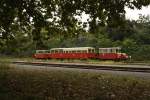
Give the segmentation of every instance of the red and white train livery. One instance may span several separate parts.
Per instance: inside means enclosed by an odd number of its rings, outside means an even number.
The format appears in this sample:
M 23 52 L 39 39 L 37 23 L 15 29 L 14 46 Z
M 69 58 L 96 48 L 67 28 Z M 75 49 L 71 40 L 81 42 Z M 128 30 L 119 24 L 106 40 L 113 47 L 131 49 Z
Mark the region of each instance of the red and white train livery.
M 36 52 L 33 56 L 34 58 L 43 59 L 94 59 L 109 60 L 122 60 L 127 59 L 130 57 L 125 53 L 121 53 L 121 49 L 120 47 L 104 48 L 99 48 L 96 52 L 96 49 L 92 47 L 75 47 L 71 48 L 53 48 L 49 50 L 36 50 Z

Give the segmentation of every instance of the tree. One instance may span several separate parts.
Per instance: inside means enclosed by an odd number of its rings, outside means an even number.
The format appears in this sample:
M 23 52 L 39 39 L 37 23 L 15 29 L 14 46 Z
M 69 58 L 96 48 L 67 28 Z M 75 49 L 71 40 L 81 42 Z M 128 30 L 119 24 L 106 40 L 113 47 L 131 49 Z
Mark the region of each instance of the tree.
M 13 26 L 14 22 L 18 23 L 19 27 L 17 28 L 21 28 L 27 30 L 29 29 L 26 27 L 32 27 L 31 32 L 28 33 L 31 34 L 36 45 L 37 49 L 45 47 L 42 39 L 42 35 L 41 30 L 46 27 L 46 28 L 51 34 L 53 33 L 57 34 L 58 33 L 66 34 L 70 36 L 79 30 L 82 27 L 78 27 L 78 20 L 74 17 L 77 15 L 82 16 L 80 15 L 84 12 L 90 15 L 90 20 L 88 20 L 89 28 L 91 33 L 96 33 L 100 26 L 117 27 L 124 24 L 125 6 L 126 6 L 132 9 L 136 8 L 141 9 L 142 6 L 146 6 L 150 4 L 150 0 L 1 0 L 0 3 L 0 31 L 2 31 L 2 38 L 6 41 L 6 45 L 8 45 L 8 43 L 9 39 L 13 39 L 14 34 L 12 26 Z M 48 19 L 53 20 L 51 21 L 47 21 Z

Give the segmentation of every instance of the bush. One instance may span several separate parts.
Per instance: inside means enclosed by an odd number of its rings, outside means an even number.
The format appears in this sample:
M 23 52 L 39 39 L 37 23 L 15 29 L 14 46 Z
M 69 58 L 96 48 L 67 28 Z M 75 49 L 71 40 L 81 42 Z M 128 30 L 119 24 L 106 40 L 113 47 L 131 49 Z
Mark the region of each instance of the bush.
M 125 52 L 131 56 L 132 56 L 133 61 L 134 60 L 143 61 L 150 60 L 150 52 L 149 54 L 150 50 L 150 45 L 140 45 L 142 46 L 138 45 L 133 45 L 135 46 L 131 46 L 129 47 L 123 48 Z

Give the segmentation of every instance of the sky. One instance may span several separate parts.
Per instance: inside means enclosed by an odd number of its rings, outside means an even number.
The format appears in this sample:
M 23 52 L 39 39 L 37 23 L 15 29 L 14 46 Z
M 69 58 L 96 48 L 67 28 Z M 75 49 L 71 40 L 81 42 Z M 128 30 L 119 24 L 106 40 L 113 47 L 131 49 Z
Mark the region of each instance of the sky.
M 146 6 L 148 7 L 142 7 L 142 9 L 141 10 L 135 9 L 134 10 L 127 8 L 125 8 L 126 12 L 126 18 L 132 20 L 137 20 L 139 18 L 139 14 L 145 15 L 147 15 L 145 16 L 150 15 L 150 6 Z M 90 16 L 84 13 L 83 12 L 81 16 L 75 16 L 77 19 L 83 22 L 87 22 L 87 20 L 89 17 Z M 88 30 L 88 27 L 87 28 Z
M 142 9 L 141 10 L 137 10 L 137 9 L 132 10 L 128 8 L 124 9 L 126 10 L 126 18 L 129 19 L 133 20 L 137 20 L 139 16 L 139 14 L 146 15 L 150 15 L 150 6 L 146 7 L 142 7 Z
M 148 7 L 142 7 L 142 9 L 141 10 L 135 9 L 134 10 L 127 8 L 125 8 L 126 12 L 126 18 L 132 20 L 137 20 L 139 18 L 139 14 L 146 15 L 150 15 L 150 6 L 146 6 Z M 81 17 L 77 16 L 75 17 L 79 19 L 77 20 L 79 20 L 83 22 L 87 22 L 87 20 L 89 17 L 90 16 L 84 13 L 83 12 Z

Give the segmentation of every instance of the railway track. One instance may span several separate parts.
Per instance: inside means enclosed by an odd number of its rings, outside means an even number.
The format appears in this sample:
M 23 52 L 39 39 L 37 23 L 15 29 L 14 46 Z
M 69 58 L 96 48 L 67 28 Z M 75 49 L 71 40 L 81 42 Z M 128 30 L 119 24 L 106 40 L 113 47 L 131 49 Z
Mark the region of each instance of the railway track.
M 14 63 L 12 64 L 27 65 L 39 66 L 54 67 L 69 68 L 73 68 L 84 69 L 99 70 L 105 70 L 118 71 L 122 71 L 133 72 L 137 72 L 150 73 L 150 66 L 144 67 L 140 66 L 142 67 L 132 67 L 132 65 L 130 65 L 127 67 L 126 67 L 122 65 L 111 65 L 113 66 L 109 65 L 99 65 L 95 64 L 97 65 L 93 64 L 83 64 L 67 63 L 54 63 L 38 62 L 30 62 L 20 61 L 16 61 L 11 63 Z M 137 66 L 139 66 L 138 64 Z

